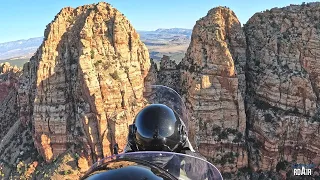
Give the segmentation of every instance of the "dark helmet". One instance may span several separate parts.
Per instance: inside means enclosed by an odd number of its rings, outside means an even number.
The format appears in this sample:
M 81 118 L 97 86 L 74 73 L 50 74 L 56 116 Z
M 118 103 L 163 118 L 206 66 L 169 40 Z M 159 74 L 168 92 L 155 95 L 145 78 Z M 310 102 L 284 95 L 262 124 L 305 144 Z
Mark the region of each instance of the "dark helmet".
M 165 105 L 161 104 L 153 104 L 146 107 L 139 112 L 134 121 L 134 123 L 131 128 L 131 134 L 137 150 L 141 151 L 142 150 L 148 151 L 148 150 L 180 152 L 182 148 L 186 142 L 187 134 L 184 126 L 179 116 L 172 109 Z

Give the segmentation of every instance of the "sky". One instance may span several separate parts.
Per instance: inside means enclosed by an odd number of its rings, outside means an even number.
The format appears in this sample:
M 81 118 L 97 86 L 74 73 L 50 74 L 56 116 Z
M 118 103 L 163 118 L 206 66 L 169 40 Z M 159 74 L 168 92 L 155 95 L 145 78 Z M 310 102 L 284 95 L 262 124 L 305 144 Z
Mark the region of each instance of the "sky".
M 300 4 L 303 2 L 311 2 L 313 1 L 285 0 L 108 0 L 107 2 L 124 14 L 129 20 L 136 30 L 155 30 L 159 28 L 187 28 L 192 29 L 197 20 L 206 15 L 209 10 L 218 6 L 226 6 L 233 10 L 239 19 L 241 24 L 245 24 L 248 19 L 255 13 L 276 7 L 283 7 L 292 4 Z M 46 25 L 50 23 L 61 9 L 68 6 L 77 7 L 82 5 L 96 3 L 102 1 L 90 0 L 0 0 L 0 43 L 43 36 Z

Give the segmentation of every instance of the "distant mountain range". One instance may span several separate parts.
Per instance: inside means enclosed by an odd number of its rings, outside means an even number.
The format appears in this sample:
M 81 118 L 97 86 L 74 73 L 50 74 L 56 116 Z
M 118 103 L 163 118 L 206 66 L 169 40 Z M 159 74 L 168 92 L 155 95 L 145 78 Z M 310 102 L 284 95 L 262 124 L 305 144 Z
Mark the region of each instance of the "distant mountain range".
M 41 37 L 37 37 L 35 38 L 30 38 L 32 39 L 14 41 L 10 42 L 0 43 L 0 60 L 6 59 L 17 58 L 17 57 L 22 58 L 31 57 L 33 54 L 35 52 L 42 42 L 43 38 Z
M 171 39 L 178 36 L 180 37 L 180 36 L 188 38 L 190 38 L 192 33 L 192 30 L 190 29 L 174 28 L 170 28 L 172 29 L 158 29 L 154 31 L 138 31 L 141 37 L 140 37 L 142 41 L 147 40 L 151 40 L 158 39 L 156 40 L 163 39 Z
M 188 44 L 191 36 L 192 31 L 191 29 L 175 28 L 171 28 L 169 29 L 158 29 L 154 31 L 138 31 L 141 39 L 148 47 L 153 46 L 165 46 L 169 44 L 176 44 L 180 45 L 185 43 Z M 0 43 L 0 61 L 6 60 L 23 59 L 27 59 L 31 57 L 35 53 L 37 49 L 41 44 L 43 40 L 43 37 L 30 38 L 32 39 L 14 41 L 10 42 Z M 150 55 L 158 53 L 151 50 Z M 159 57 L 152 57 L 157 59 Z

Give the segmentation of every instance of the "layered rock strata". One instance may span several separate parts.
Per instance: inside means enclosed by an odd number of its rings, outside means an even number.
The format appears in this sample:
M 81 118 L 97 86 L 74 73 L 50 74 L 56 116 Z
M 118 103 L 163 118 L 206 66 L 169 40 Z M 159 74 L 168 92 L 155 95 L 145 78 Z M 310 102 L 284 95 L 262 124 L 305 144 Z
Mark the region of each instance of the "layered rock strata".
M 307 164 L 312 162 L 318 164 L 320 163 L 320 120 L 318 107 L 319 103 L 320 72 L 319 67 L 320 63 L 319 59 L 320 17 L 320 8 L 319 3 L 310 3 L 312 4 L 294 5 L 283 8 L 275 8 L 261 13 L 257 13 L 249 20 L 245 26 L 245 30 L 247 41 L 247 59 L 248 67 L 246 76 L 247 80 L 247 98 L 248 146 L 250 154 L 249 164 L 255 170 L 274 170 L 282 162 Z
M 191 42 L 185 57 L 180 63 L 181 73 L 181 88 L 188 105 L 188 108 L 192 116 L 190 118 L 189 135 L 197 149 L 224 172 L 232 172 L 247 165 L 248 158 L 244 139 L 246 124 L 246 118 L 243 97 L 245 89 L 244 74 L 244 69 L 246 60 L 245 51 L 246 44 L 244 35 L 240 23 L 235 15 L 230 9 L 219 7 L 210 10 L 206 16 L 197 21 L 194 27 Z
M 20 109 L 20 120 L 25 124 L 32 123 L 35 145 L 46 161 L 50 161 L 71 147 L 83 149 L 90 162 L 111 154 L 111 148 L 116 141 L 122 148 L 125 144 L 128 131 L 128 124 L 132 122 L 133 117 L 142 105 L 144 82 L 150 67 L 150 61 L 148 51 L 144 44 L 139 40 L 139 36 L 124 15 L 106 3 L 98 3 L 98 4 L 82 6 L 75 9 L 70 7 L 62 9 L 51 23 L 46 28 L 44 41 L 28 64 L 24 65 L 24 71 L 20 83 L 19 97 Z

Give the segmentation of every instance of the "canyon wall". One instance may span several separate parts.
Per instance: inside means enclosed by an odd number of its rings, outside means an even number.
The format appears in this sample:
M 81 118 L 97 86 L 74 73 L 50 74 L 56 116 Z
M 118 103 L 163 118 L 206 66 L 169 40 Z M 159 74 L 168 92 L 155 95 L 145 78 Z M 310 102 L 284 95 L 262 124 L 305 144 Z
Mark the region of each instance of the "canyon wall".
M 247 40 L 247 58 L 248 68 L 246 72 L 247 84 L 247 108 L 248 138 L 247 142 L 249 150 L 249 160 L 250 166 L 255 170 L 274 170 L 279 162 L 295 162 L 303 164 L 312 163 L 320 164 L 320 120 L 318 108 L 319 104 L 320 70 L 319 50 L 320 44 L 320 8 L 319 3 L 313 3 L 300 6 L 294 5 L 283 8 L 276 8 L 260 13 L 256 13 L 247 23 L 244 28 Z
M 319 62 L 318 57 L 320 25 L 320 6 L 318 2 L 300 5 L 293 5 L 283 8 L 276 8 L 255 14 L 242 28 L 235 14 L 228 8 L 220 7 L 210 10 L 207 15 L 199 20 L 194 27 L 191 43 L 185 57 L 180 64 L 181 90 L 192 116 L 190 122 L 190 136 L 198 150 L 225 173 L 245 170 L 248 167 L 255 172 L 262 171 L 277 171 L 281 177 L 290 176 L 292 172 L 291 165 L 295 163 L 307 164 L 311 163 L 320 164 L 320 147 L 319 134 L 320 130 L 319 95 Z M 264 176 L 255 174 L 251 178 Z
M 9 130 L 14 124 L 18 119 L 18 108 L 17 97 L 18 85 L 17 85 L 20 73 L 21 73 L 19 68 L 15 67 L 11 67 L 9 63 L 2 63 L 4 64 L 0 64 L 0 121 L 1 119 L 0 126 L 0 140 L 4 137 Z

